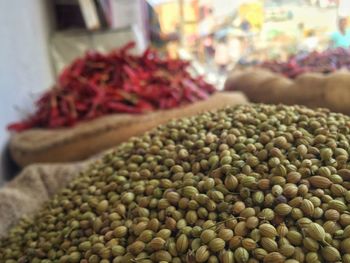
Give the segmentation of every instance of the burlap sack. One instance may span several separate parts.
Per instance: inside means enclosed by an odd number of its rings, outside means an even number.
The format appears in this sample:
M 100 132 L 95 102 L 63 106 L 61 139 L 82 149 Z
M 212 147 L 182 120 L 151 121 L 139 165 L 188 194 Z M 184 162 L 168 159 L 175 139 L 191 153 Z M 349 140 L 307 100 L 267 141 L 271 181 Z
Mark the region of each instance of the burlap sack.
M 350 73 L 347 71 L 341 71 L 326 75 L 318 73 L 306 73 L 299 76 L 293 81 L 281 75 L 270 73 L 262 73 L 258 70 L 247 70 L 237 72 L 226 81 L 225 90 L 238 90 L 244 92 L 250 101 L 261 103 L 281 103 L 289 105 L 298 104 L 307 106 L 311 108 L 315 108 L 322 107 L 327 108 L 335 112 L 350 114 Z
M 286 96 L 286 92 L 288 92 L 288 90 L 291 90 L 291 86 L 293 85 L 293 81 L 287 78 L 286 78 L 279 76 L 274 76 L 262 82 L 260 86 L 259 87 L 259 92 L 256 92 L 256 102 L 258 102 L 262 101 L 265 103 L 276 104 L 280 103 L 289 104 L 288 101 L 288 96 Z
M 305 105 L 312 108 L 319 107 L 326 107 L 325 100 L 325 76 L 320 73 L 306 73 L 301 75 L 296 78 L 292 87 L 286 91 L 285 96 L 285 103 L 289 105 L 298 104 Z
M 264 99 L 264 92 L 261 88 L 261 84 L 268 82 L 273 79 L 277 76 L 275 74 L 269 71 L 256 68 L 258 69 L 249 69 L 238 71 L 233 72 L 228 78 L 225 83 L 224 89 L 227 91 L 240 91 L 244 93 L 248 97 L 250 101 L 255 102 L 259 102 L 260 98 Z
M 43 204 L 47 200 L 60 189 L 67 185 L 74 177 L 78 175 L 81 170 L 87 167 L 93 160 L 85 161 L 84 162 L 67 164 L 37 164 L 28 166 L 12 181 L 0 189 L 0 237 L 6 235 L 10 227 L 18 222 L 18 220 L 24 216 L 30 216 L 32 213 L 37 211 Z
M 325 83 L 325 102 L 327 107 L 329 107 L 332 111 L 345 113 L 346 114 L 350 114 L 350 72 L 337 72 L 327 76 Z
M 215 109 L 226 106 L 239 104 L 248 102 L 242 93 L 223 92 L 215 94 L 208 99 L 194 104 L 173 110 L 161 111 L 145 115 L 134 115 L 122 114 L 106 116 L 68 128 L 52 130 L 44 129 L 34 129 L 15 134 L 11 137 L 9 145 L 12 158 L 16 161 L 16 163 L 23 167 L 29 164 L 41 162 L 66 162 L 77 161 L 85 159 L 92 155 L 102 151 L 118 144 L 133 136 L 139 135 L 149 130 L 174 118 L 185 117 L 193 115 L 203 111 Z

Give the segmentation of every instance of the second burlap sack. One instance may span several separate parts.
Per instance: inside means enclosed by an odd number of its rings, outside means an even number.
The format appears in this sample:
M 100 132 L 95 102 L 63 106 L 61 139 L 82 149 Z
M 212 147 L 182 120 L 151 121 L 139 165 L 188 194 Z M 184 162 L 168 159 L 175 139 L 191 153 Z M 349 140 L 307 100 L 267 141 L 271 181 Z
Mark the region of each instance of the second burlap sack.
M 251 69 L 243 70 L 237 72 L 233 72 L 228 78 L 225 84 L 225 90 L 235 91 L 239 91 L 244 93 L 248 97 L 251 102 L 278 103 L 279 98 L 285 91 L 289 87 L 293 84 L 293 81 L 286 78 L 281 78 L 280 76 L 273 73 L 267 70 L 256 68 Z
M 247 96 L 250 101 L 260 103 L 281 103 L 289 105 L 298 104 L 307 106 L 312 108 L 323 107 L 328 108 L 335 112 L 340 112 L 346 114 L 350 114 L 350 106 L 348 102 L 350 101 L 350 72 L 346 71 L 341 71 L 326 75 L 318 73 L 305 73 L 292 80 L 280 75 L 259 69 L 254 69 L 237 72 L 227 79 L 225 86 L 225 90 L 237 90 L 243 92 Z
M 77 161 L 85 159 L 92 155 L 116 145 L 124 141 L 133 136 L 139 135 L 149 130 L 174 118 L 186 117 L 191 116 L 204 111 L 217 109 L 226 106 L 231 106 L 248 102 L 243 93 L 235 92 L 218 92 L 210 97 L 209 99 L 176 109 L 156 112 L 148 114 L 142 115 L 116 114 L 103 117 L 87 122 L 81 123 L 71 128 L 58 129 L 54 130 L 44 129 L 34 129 L 15 134 L 11 137 L 9 146 L 12 157 L 18 165 L 23 167 L 32 163 L 45 162 L 66 162 Z

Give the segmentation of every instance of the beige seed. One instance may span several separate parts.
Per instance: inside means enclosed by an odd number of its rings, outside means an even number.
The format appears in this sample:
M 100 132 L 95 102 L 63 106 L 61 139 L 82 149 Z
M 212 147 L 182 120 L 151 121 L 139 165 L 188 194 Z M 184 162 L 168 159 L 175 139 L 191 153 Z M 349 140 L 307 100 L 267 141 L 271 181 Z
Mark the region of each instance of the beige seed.
M 263 237 L 260 242 L 262 247 L 268 252 L 274 252 L 278 251 L 278 245 L 275 240 L 272 239 L 267 237 Z
M 210 241 L 208 247 L 209 245 L 210 250 L 214 252 L 217 252 L 224 249 L 225 245 L 225 241 L 219 238 L 214 238 L 214 239 Z
M 195 254 L 195 260 L 200 263 L 205 262 L 207 261 L 210 255 L 210 251 L 209 253 L 208 248 L 207 246 L 202 246 L 198 248 Z
M 257 246 L 256 241 L 252 240 L 254 239 L 249 238 L 245 238 L 242 240 L 242 244 L 243 248 L 244 248 L 249 251 L 250 251 L 254 250 Z
M 277 252 L 272 252 L 268 254 L 264 257 L 264 258 L 263 262 L 266 263 L 281 263 L 285 262 L 285 257 L 279 253 Z
M 266 224 L 262 224 L 259 226 L 259 230 L 262 236 L 272 238 L 276 237 L 278 234 L 276 229 L 273 225 L 265 223 Z
M 165 240 L 159 237 L 155 237 L 157 238 L 154 238 L 150 241 L 148 245 L 151 249 L 155 251 L 160 250 L 163 248 L 166 242 Z
M 235 262 L 240 263 L 244 263 L 248 262 L 249 258 L 249 254 L 247 250 L 244 248 L 240 247 L 235 250 L 234 255 Z
M 313 187 L 317 188 L 326 189 L 330 187 L 332 183 L 328 178 L 321 176 L 313 176 L 309 178 L 308 179 L 308 180 Z
M 281 203 L 277 205 L 274 210 L 276 214 L 282 216 L 286 216 L 292 211 L 292 207 L 287 204 Z
M 178 238 L 176 242 L 176 248 L 177 252 L 181 254 L 186 252 L 188 248 L 189 244 L 189 242 L 188 238 L 185 234 L 181 234 Z
M 323 227 L 316 223 L 310 223 L 306 228 L 306 233 L 313 239 L 317 241 L 324 241 L 325 239 L 326 234 L 324 229 L 323 228 Z
M 218 234 L 217 235 L 217 236 L 225 241 L 228 241 L 232 239 L 230 238 L 232 238 L 234 234 L 232 230 L 230 229 L 222 228 L 224 229 L 219 230 Z
M 145 247 L 145 243 L 144 243 L 141 241 L 135 241 L 135 242 L 128 246 L 127 248 L 128 252 L 132 253 L 133 255 L 137 255 L 143 251 Z
M 207 244 L 208 243 L 216 237 L 216 235 L 215 231 L 210 229 L 205 229 L 207 230 L 204 230 L 200 236 L 201 239 L 204 244 Z
M 330 246 L 326 246 L 321 249 L 322 256 L 328 261 L 333 262 L 341 260 L 341 257 L 339 251 L 335 248 Z
M 312 216 L 314 214 L 315 208 L 313 204 L 310 200 L 306 199 L 304 199 L 301 204 L 300 208 L 306 216 Z

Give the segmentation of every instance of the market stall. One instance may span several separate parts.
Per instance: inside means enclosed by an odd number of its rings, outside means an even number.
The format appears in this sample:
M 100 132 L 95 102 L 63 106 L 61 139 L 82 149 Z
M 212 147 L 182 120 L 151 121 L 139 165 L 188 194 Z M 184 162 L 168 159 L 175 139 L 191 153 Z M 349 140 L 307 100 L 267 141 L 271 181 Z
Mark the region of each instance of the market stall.
M 55 78 L 35 95 L 21 115 L 6 122 L 10 156 L 18 167 L 13 179 L 0 187 L 0 262 L 9 263 L 79 263 L 219 263 L 245 263 L 350 262 L 350 106 L 350 31 L 344 11 L 344 2 L 326 1 L 253 0 L 249 1 L 203 0 L 160 1 L 84 0 L 68 1 L 54 0 L 49 8 L 55 14 L 50 43 L 46 48 Z M 18 65 L 17 76 L 22 76 L 24 67 L 15 56 Z M 36 70 L 35 78 L 41 78 L 40 72 Z

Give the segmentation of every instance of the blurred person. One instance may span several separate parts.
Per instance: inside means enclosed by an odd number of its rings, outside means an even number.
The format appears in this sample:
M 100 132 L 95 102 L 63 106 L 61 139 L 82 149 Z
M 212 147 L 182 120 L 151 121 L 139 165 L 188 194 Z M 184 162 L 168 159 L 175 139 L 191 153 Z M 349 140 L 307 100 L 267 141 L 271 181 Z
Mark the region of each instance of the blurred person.
M 245 18 L 244 18 L 241 23 L 240 25 L 240 29 L 245 32 L 248 33 L 249 33 L 251 29 L 251 25 L 249 21 Z
M 226 43 L 226 38 L 224 37 L 219 39 L 217 44 L 215 47 L 215 51 L 214 60 L 217 66 L 218 66 L 219 72 L 220 75 L 224 75 L 226 73 L 228 62 L 229 64 L 229 51 L 228 47 Z
M 242 38 L 240 35 L 230 34 L 228 37 L 228 45 L 227 43 L 228 49 L 228 53 L 230 61 L 231 64 L 235 65 L 239 60 L 242 54 Z
M 311 29 L 311 30 L 308 31 L 305 38 L 300 42 L 299 50 L 300 52 L 304 52 L 308 53 L 317 50 L 319 45 L 319 40 L 317 36 L 315 31 Z
M 298 23 L 297 27 L 297 31 L 296 32 L 297 36 L 296 36 L 298 41 L 302 41 L 304 39 L 305 35 L 305 26 L 303 22 L 299 22 L 301 23 Z
M 198 28 L 199 26 L 199 36 L 202 38 L 206 37 L 213 33 L 215 26 L 215 19 L 213 13 L 213 9 L 209 7 L 205 10 L 207 10 L 207 12 L 204 12 L 202 18 L 199 23 Z
M 207 63 L 210 63 L 215 52 L 214 43 L 214 34 L 211 34 L 209 35 L 203 39 L 203 45 L 205 58 Z
M 346 48 L 350 47 L 350 31 L 347 26 L 347 18 L 345 17 L 340 17 L 338 20 L 338 31 L 334 32 L 331 36 L 331 46 L 332 48 L 336 48 L 341 47 Z
M 203 54 L 204 60 L 207 64 L 211 63 L 214 52 L 213 36 L 213 32 L 215 27 L 215 21 L 213 13 L 213 9 L 209 7 L 203 7 L 204 9 L 201 19 L 198 25 L 200 46 L 201 53 Z M 207 10 L 206 12 L 204 11 Z

